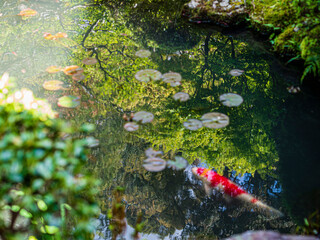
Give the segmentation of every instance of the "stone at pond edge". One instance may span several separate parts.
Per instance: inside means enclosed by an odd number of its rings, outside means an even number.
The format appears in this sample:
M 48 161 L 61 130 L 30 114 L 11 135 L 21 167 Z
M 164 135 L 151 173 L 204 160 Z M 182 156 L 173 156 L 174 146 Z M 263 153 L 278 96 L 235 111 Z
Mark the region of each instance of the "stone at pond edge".
M 227 240 L 274 240 L 317 240 L 318 238 L 310 236 L 289 235 L 284 235 L 277 232 L 269 231 L 248 231 L 244 233 L 232 236 L 229 238 L 224 239 Z
M 248 15 L 248 12 L 246 8 L 244 0 L 209 0 L 204 3 L 200 0 L 191 0 L 189 3 L 185 4 L 182 13 L 184 17 L 188 17 L 191 22 L 195 22 L 199 23 L 204 22 L 209 22 L 225 27 L 229 27 L 238 25 L 243 22 L 244 22 Z

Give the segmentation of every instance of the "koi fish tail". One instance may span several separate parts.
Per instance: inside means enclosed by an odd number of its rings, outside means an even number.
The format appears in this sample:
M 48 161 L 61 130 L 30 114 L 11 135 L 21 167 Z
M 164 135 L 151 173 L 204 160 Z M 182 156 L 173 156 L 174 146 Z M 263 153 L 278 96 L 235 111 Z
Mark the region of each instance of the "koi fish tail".
M 251 204 L 257 208 L 258 209 L 262 211 L 266 214 L 273 218 L 276 218 L 283 217 L 283 213 L 276 209 L 272 207 L 271 207 L 247 193 L 243 193 L 245 194 L 241 194 L 236 197 L 238 199 Z

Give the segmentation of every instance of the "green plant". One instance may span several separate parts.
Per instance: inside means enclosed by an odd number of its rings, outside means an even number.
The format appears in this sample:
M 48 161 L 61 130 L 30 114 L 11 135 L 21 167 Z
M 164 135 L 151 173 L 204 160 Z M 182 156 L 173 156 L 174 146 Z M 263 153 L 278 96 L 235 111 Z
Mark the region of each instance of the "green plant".
M 47 115 L 39 113 L 39 109 L 25 109 L 26 105 L 10 100 L 10 96 L 17 96 L 6 94 L 7 90 L 2 83 L 9 78 L 3 76 L 0 82 L 0 182 L 0 239 L 5 240 L 26 239 L 28 235 L 30 239 L 92 239 L 94 229 L 90 220 L 98 214 L 99 210 L 94 198 L 98 182 L 83 172 L 83 167 L 87 159 L 86 152 L 86 146 L 91 139 L 80 139 L 66 136 L 75 131 L 63 121 L 52 119 Z M 92 129 L 92 125 L 84 125 L 77 131 L 85 133 Z
M 320 215 L 318 210 L 314 211 L 309 217 L 304 219 L 304 225 L 302 226 L 298 226 L 296 230 L 297 233 L 301 233 L 307 235 L 314 235 L 318 236 L 320 233 Z

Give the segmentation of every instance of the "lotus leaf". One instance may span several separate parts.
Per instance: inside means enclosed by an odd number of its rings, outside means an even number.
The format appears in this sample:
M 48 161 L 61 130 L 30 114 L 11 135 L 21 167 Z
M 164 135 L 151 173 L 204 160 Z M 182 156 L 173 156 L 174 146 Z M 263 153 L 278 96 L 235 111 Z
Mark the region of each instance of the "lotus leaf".
M 135 76 L 136 79 L 142 82 L 150 82 L 148 81 L 152 80 L 156 81 L 161 79 L 161 73 L 159 71 L 151 69 L 144 69 L 146 70 L 141 70 L 136 73 Z
M 64 96 L 59 98 L 58 101 L 58 105 L 59 107 L 72 108 L 78 107 L 80 104 L 80 97 L 76 96 L 68 95 L 70 96 Z
M 195 130 L 199 129 L 203 127 L 203 125 L 201 121 L 194 119 L 188 119 L 187 121 L 183 123 L 184 127 L 190 130 Z
M 50 80 L 52 81 L 47 81 L 43 83 L 43 88 L 50 91 L 54 91 L 58 90 L 63 89 L 63 86 L 61 86 L 65 83 L 64 82 L 57 80 Z
M 125 130 L 130 131 L 128 132 L 132 132 L 135 131 L 139 129 L 139 125 L 137 123 L 133 122 L 129 122 L 124 125 Z
M 145 155 L 150 158 L 151 158 L 163 155 L 163 152 L 161 151 L 157 151 L 151 148 L 149 148 L 145 151 Z
M 158 172 L 164 170 L 166 167 L 166 161 L 160 158 L 155 157 L 151 157 L 144 160 L 143 168 L 144 167 L 147 171 L 154 172 Z
M 187 160 L 182 157 L 178 156 L 176 156 L 175 159 L 175 161 L 169 160 L 166 164 L 174 170 L 179 170 L 184 169 L 186 168 L 188 164 Z
M 83 73 L 83 69 L 78 66 L 74 65 L 70 66 L 68 66 L 63 69 L 63 72 L 67 75 L 71 75 Z
M 176 93 L 173 97 L 173 99 L 177 101 L 184 102 L 190 99 L 190 98 L 189 94 L 183 92 L 180 92 Z
M 140 112 L 135 113 L 133 117 L 133 120 L 137 122 L 146 123 L 152 122 L 154 118 L 154 115 L 152 113 L 144 111 L 140 111 Z
M 25 9 L 19 12 L 21 13 L 18 14 L 19 16 L 28 17 L 37 15 L 37 11 L 36 11 L 32 9 L 29 8 Z
M 243 102 L 243 98 L 240 95 L 232 93 L 228 93 L 221 95 L 219 98 L 219 99 L 222 103 L 224 105 L 230 107 L 238 106 Z
M 244 70 L 237 69 L 233 69 L 228 73 L 232 76 L 237 76 L 235 77 L 242 75 L 244 72 Z
M 209 112 L 211 113 L 207 113 L 202 116 L 201 119 L 204 126 L 210 128 L 221 128 L 227 126 L 229 123 L 229 117 L 226 115 L 221 113 L 215 112 Z

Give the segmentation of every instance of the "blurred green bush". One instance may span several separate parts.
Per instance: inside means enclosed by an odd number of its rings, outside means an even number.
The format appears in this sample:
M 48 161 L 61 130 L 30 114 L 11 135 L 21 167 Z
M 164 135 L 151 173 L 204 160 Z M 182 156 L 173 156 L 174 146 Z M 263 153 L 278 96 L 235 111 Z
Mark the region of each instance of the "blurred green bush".
M 75 131 L 85 133 L 93 129 L 92 125 L 84 125 L 78 129 L 73 129 L 66 123 L 43 114 L 39 114 L 39 110 L 35 109 L 28 110 L 19 102 L 3 100 L 11 93 L 4 94 L 4 86 L 0 90 L 0 190 L 0 239 L 4 240 L 41 239 L 93 239 L 94 223 L 94 217 L 100 213 L 94 198 L 97 189 L 98 181 L 84 173 L 84 165 L 87 159 L 86 152 L 86 146 L 94 139 L 88 138 L 76 139 L 71 136 Z

